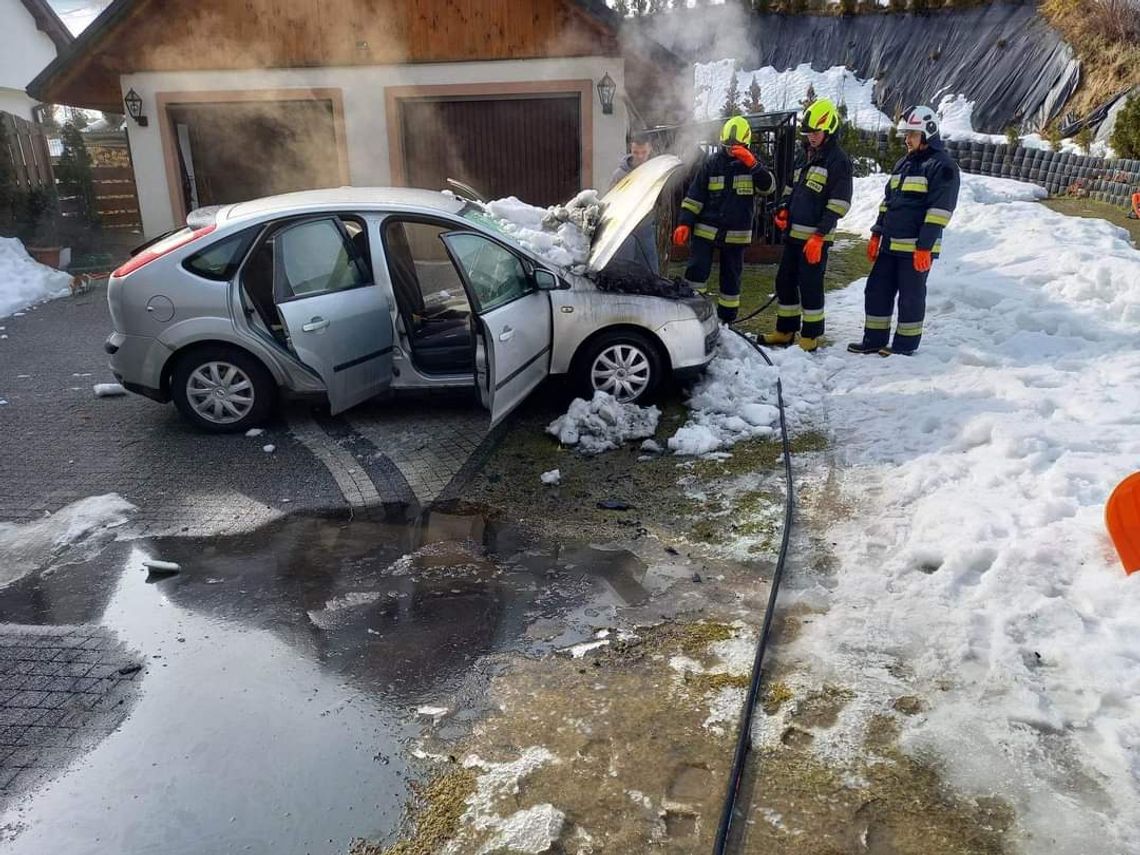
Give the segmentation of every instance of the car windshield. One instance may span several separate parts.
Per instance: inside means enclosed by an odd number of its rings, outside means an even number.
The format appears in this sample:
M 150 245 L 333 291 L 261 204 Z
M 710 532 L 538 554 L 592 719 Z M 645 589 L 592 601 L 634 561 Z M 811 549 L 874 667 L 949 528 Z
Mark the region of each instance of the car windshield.
M 489 228 L 497 234 L 516 242 L 516 237 L 506 229 L 503 221 L 489 214 L 478 205 L 468 203 L 459 213 L 467 221 Z

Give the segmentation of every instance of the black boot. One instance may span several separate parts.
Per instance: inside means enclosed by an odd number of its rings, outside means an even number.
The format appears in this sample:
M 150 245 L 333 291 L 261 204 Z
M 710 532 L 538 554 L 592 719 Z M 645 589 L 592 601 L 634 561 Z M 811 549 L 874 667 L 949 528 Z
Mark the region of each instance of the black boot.
M 880 347 L 868 344 L 865 342 L 854 342 L 847 345 L 848 352 L 865 355 L 875 354 L 880 352 Z

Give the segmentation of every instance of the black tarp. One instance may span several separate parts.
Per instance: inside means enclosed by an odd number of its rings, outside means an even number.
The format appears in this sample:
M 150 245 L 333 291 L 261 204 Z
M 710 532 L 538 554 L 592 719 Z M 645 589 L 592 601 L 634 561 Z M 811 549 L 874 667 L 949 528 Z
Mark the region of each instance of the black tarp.
M 882 111 L 892 116 L 897 108 L 923 102 L 936 108 L 943 95 L 960 94 L 977 103 L 973 116 L 975 130 L 999 134 L 1012 124 L 1034 131 L 1046 120 L 1059 114 L 1079 81 L 1079 62 L 1059 34 L 1038 14 L 1035 4 L 994 4 L 971 9 L 938 11 L 925 14 L 874 13 L 843 17 L 835 15 L 748 15 L 747 56 L 733 56 L 725 52 L 726 33 L 742 21 L 738 4 L 676 11 L 642 20 L 650 35 L 693 63 L 737 58 L 747 70 L 770 65 L 784 71 L 806 62 L 821 71 L 833 66 L 846 66 L 863 79 L 877 79 L 876 102 Z

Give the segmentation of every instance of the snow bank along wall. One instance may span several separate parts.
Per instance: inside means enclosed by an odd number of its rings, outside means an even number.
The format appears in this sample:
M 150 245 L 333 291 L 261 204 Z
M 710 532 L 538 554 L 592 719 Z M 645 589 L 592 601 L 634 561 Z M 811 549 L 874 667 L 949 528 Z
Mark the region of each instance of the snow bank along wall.
M 1024 131 L 1037 130 L 1059 113 L 1079 82 L 1080 66 L 1068 44 L 1029 4 L 992 4 L 974 9 L 941 11 L 928 14 L 866 14 L 848 17 L 807 15 L 744 15 L 736 3 L 651 16 L 643 25 L 649 33 L 692 63 L 731 57 L 740 61 L 746 69 L 770 65 L 785 71 L 807 61 L 818 71 L 840 64 L 852 69 L 858 77 L 876 79 L 875 101 L 887 115 L 916 102 L 936 105 L 944 94 L 960 94 L 975 102 L 974 119 L 976 130 L 1002 134 L 1011 124 Z M 743 28 L 740 37 L 725 41 L 726 26 L 729 33 Z

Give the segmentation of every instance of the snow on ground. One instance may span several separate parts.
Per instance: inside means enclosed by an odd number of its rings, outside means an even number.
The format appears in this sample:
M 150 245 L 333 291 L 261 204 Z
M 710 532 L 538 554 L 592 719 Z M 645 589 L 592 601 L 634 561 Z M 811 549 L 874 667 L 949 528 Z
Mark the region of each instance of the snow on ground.
M 70 548 L 86 551 L 97 548 L 114 537 L 114 529 L 124 524 L 136 508 L 116 493 L 85 498 L 63 508 L 52 515 L 28 523 L 0 523 L 0 556 L 4 557 L 0 565 L 0 588 L 8 585 L 33 571 L 45 568 L 58 559 Z
M 893 127 L 892 119 L 878 110 L 873 101 L 875 80 L 861 80 L 843 66 L 835 66 L 822 72 L 814 71 L 809 64 L 805 63 L 793 69 L 781 72 L 770 66 L 755 70 L 737 72 L 738 91 L 742 99 L 747 100 L 749 88 L 755 78 L 761 89 L 760 99 L 766 111 L 799 110 L 810 85 L 819 98 L 830 98 L 837 104 L 846 104 L 848 120 L 856 126 L 866 130 L 884 130 Z M 698 122 L 722 116 L 734 65 L 734 60 L 725 59 L 714 62 L 696 64 L 694 68 L 695 118 Z
M 944 139 L 949 139 L 997 144 L 1008 143 L 1005 134 L 987 134 L 973 130 L 972 115 L 976 102 L 968 100 L 964 95 L 946 95 L 941 100 L 937 108 L 941 121 L 941 132 Z M 1061 151 L 1080 155 L 1091 154 L 1098 157 L 1112 158 L 1116 155 L 1105 142 L 1094 142 L 1087 151 L 1070 138 L 1061 141 Z M 1037 133 L 1020 136 L 1020 145 L 1025 148 L 1053 150 L 1052 144 Z
M 547 432 L 557 437 L 562 445 L 575 445 L 583 454 L 596 454 L 618 448 L 627 441 L 652 437 L 656 431 L 661 413 L 657 406 L 641 407 L 634 404 L 620 403 L 606 392 L 596 391 L 591 401 L 577 398 L 572 401 L 566 413 L 555 420 L 547 427 Z
M 776 355 L 788 399 L 815 390 L 834 439 L 840 488 L 853 512 L 826 532 L 839 566 L 825 584 L 805 570 L 782 599 L 808 601 L 824 607 L 792 648 L 818 679 L 851 685 L 881 702 L 848 706 L 845 718 L 888 712 L 891 699 L 918 692 L 932 709 L 900 721 L 904 748 L 939 758 L 951 782 L 969 793 L 996 793 L 1015 805 L 1030 851 L 1065 853 L 1130 850 L 1140 831 L 1140 577 L 1126 578 L 1104 531 L 1103 505 L 1115 484 L 1140 467 L 1140 258 L 1124 231 L 1102 220 L 1069 218 L 1035 203 L 1039 187 L 964 174 L 961 200 L 930 278 L 925 340 L 914 358 L 850 355 L 842 346 L 861 337 L 864 279 L 828 296 L 828 335 L 838 345 L 810 356 L 793 348 Z M 857 180 L 855 205 L 842 226 L 868 234 L 881 193 L 881 179 Z M 767 375 L 762 361 L 740 366 L 740 386 Z M 727 360 L 739 357 L 726 337 Z
M 0 319 L 37 303 L 69 294 L 70 275 L 41 264 L 32 259 L 18 239 L 0 237 Z

